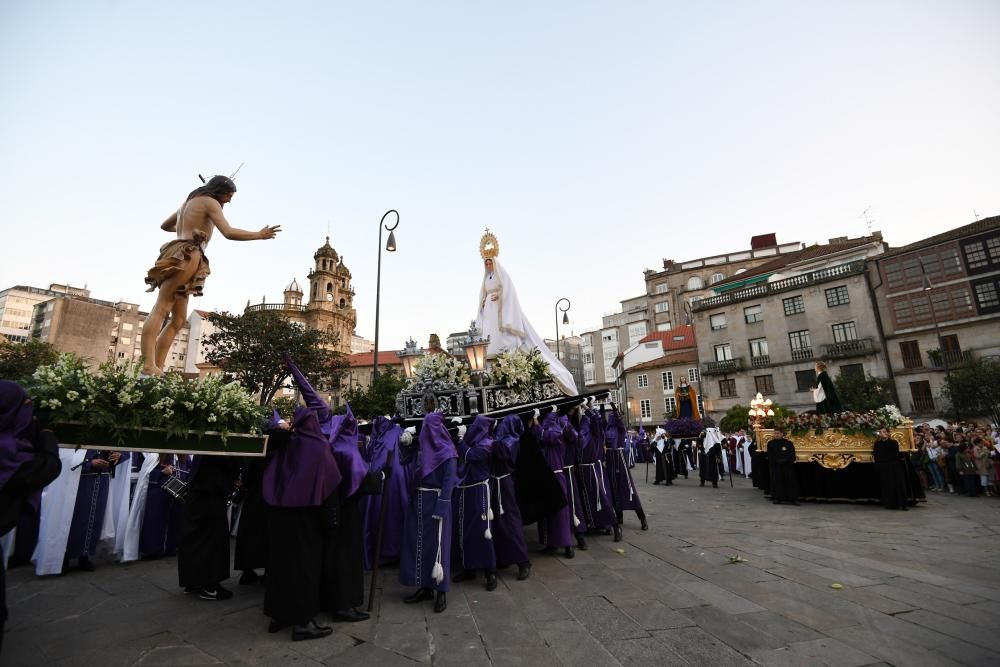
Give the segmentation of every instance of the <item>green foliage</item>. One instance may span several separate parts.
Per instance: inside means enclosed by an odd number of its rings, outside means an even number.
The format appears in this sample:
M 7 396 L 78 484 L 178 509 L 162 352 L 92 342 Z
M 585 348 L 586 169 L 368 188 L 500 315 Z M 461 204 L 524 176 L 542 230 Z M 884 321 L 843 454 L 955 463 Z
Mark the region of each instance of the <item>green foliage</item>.
M 962 416 L 989 416 L 995 423 L 1000 424 L 1000 359 L 993 357 L 976 359 L 965 363 L 950 371 L 941 394 L 958 408 Z
M 290 423 L 294 413 L 297 403 L 294 398 L 286 396 L 281 396 L 274 399 L 271 405 L 273 409 L 277 411 L 281 417 Z
M 0 341 L 0 379 L 9 380 L 26 385 L 39 366 L 54 364 L 60 355 L 51 344 L 35 340 L 30 340 L 24 343 L 15 343 L 8 341 Z
M 749 428 L 749 407 L 737 404 L 731 407 L 725 414 L 720 421 L 719 427 L 722 432 L 727 433 L 732 433 L 740 430 Z
M 840 372 L 835 380 L 835 386 L 842 405 L 845 411 L 862 413 L 875 410 L 883 406 L 896 403 L 895 395 L 892 381 L 888 379 L 875 377 L 861 373 L 846 373 Z
M 337 343 L 339 336 L 320 330 L 303 328 L 273 311 L 261 311 L 237 315 L 226 313 L 211 313 L 208 319 L 218 329 L 203 341 L 207 360 L 217 365 L 252 393 L 259 393 L 261 406 L 268 404 L 289 375 L 282 361 L 282 353 L 287 353 L 303 373 L 319 391 L 335 388 L 348 366 L 346 355 L 327 349 Z
M 370 420 L 379 415 L 386 415 L 391 416 L 395 414 L 395 400 L 397 395 L 406 385 L 406 379 L 391 369 L 386 371 L 382 371 L 368 388 L 356 387 L 347 391 L 344 397 L 351 407 L 352 411 L 357 418 Z

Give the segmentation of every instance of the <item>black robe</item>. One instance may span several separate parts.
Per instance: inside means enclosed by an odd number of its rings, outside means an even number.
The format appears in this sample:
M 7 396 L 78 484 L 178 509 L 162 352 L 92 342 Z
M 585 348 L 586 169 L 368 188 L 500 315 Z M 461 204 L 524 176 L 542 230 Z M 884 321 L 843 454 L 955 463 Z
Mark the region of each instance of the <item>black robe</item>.
M 899 455 L 899 443 L 893 439 L 875 441 L 873 452 L 873 461 L 879 474 L 881 500 L 884 507 L 892 509 L 906 508 L 909 502 L 903 470 Z
M 777 502 L 787 501 L 792 502 L 797 502 L 798 494 L 797 474 L 795 468 L 795 451 L 793 443 L 786 439 L 771 439 L 767 444 L 767 458 L 770 477 L 770 492 L 772 499 Z
M 837 394 L 836 389 L 827 372 L 824 371 L 818 374 L 817 379 L 825 394 L 825 399 L 815 405 L 817 414 L 833 414 L 843 412 L 843 408 Z
M 227 514 L 227 502 L 232 492 L 239 470 L 238 459 L 225 456 L 200 456 L 189 485 L 189 492 L 184 507 L 182 526 L 177 555 L 179 586 L 184 587 L 212 587 L 230 577 L 230 532 Z
M 706 453 L 704 449 L 704 442 L 702 438 L 699 443 L 699 477 L 702 482 L 709 481 L 716 485 L 721 477 L 719 473 L 722 453 L 720 444 L 716 443 L 709 448 Z
M 555 514 L 567 505 L 568 500 L 559 481 L 547 462 L 539 446 L 538 437 L 533 428 L 527 428 L 520 441 L 519 452 L 514 475 L 516 500 L 525 526 L 536 522 L 541 518 Z
M 672 481 L 675 476 L 672 472 L 673 467 L 672 462 L 672 441 L 668 439 L 654 441 L 650 447 L 654 461 L 655 467 L 655 482 L 671 485 Z M 663 451 L 658 450 L 661 444 L 663 447 Z
M 244 571 L 265 568 L 267 563 L 267 544 L 268 524 L 265 505 L 262 494 L 262 485 L 264 469 L 266 462 L 265 457 L 248 457 L 243 461 L 241 474 L 243 499 L 241 504 L 234 556 L 234 569 Z
M 325 520 L 338 500 L 336 490 L 327 501 L 332 507 L 311 507 L 291 508 L 266 506 L 266 525 L 270 541 L 282 548 L 268 550 L 266 566 L 264 613 L 281 625 L 304 625 L 316 616 L 320 609 L 320 598 Z
M 362 496 L 381 493 L 382 476 L 380 471 L 367 473 L 356 492 L 346 499 L 341 499 L 336 526 L 325 527 L 322 543 L 322 578 L 320 588 L 320 604 L 322 609 L 330 611 L 341 611 L 360 606 L 364 603 L 363 533 Z

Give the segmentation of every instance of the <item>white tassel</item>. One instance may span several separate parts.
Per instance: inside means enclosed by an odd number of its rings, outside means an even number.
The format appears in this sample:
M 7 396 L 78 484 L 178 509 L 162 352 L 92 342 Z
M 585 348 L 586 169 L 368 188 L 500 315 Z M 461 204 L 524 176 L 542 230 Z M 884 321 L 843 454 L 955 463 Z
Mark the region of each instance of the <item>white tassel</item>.
M 491 531 L 489 527 L 487 527 L 487 528 L 484 532 L 484 538 L 488 540 L 492 540 L 492 535 Z
M 493 521 L 495 517 L 493 512 L 492 509 L 489 509 L 488 514 L 488 519 L 491 521 Z
M 441 584 L 444 580 L 444 572 L 442 562 L 442 545 L 443 523 L 443 519 L 435 517 L 438 522 L 438 548 L 435 563 L 432 569 L 432 577 L 436 584 Z
M 444 576 L 443 568 L 442 563 L 436 562 L 432 569 L 432 576 L 436 584 L 442 583 Z

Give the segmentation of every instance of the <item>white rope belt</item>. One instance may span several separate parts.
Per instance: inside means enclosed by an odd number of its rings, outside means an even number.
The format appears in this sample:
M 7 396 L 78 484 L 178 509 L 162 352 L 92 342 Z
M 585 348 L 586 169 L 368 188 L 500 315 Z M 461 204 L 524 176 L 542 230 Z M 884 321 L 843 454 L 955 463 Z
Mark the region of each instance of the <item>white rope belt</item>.
M 443 517 L 435 517 L 438 523 L 438 542 L 435 563 L 432 569 L 432 577 L 438 585 L 444 580 L 444 574 L 442 560 Z M 439 498 L 441 494 L 441 488 L 435 488 L 421 487 L 417 486 L 417 492 L 434 492 Z
M 569 484 L 570 494 L 571 511 L 574 527 L 579 526 L 581 522 L 575 513 L 575 493 L 572 473 L 567 475 L 567 479 Z M 567 466 L 563 466 L 563 472 L 571 471 L 574 466 L 572 464 Z
M 604 484 L 604 478 L 603 474 L 599 474 L 597 466 L 600 465 L 603 467 L 603 463 L 599 461 L 597 462 L 580 464 L 586 466 L 591 467 L 595 482 L 595 486 L 601 490 L 606 494 L 606 488 Z M 602 511 L 601 493 L 598 493 L 596 505 L 597 511 Z
M 500 489 L 500 480 L 504 479 L 511 476 L 511 473 L 508 473 L 500 476 L 491 476 L 491 480 L 492 479 L 497 481 L 497 490 L 498 512 L 499 516 L 503 516 L 505 512 L 502 503 L 502 495 Z
M 487 526 L 484 535 L 485 539 L 492 540 L 491 523 L 494 518 L 494 515 L 491 506 L 491 500 L 489 488 L 489 479 L 488 477 L 480 481 L 464 485 L 458 485 L 458 489 L 469 489 L 481 486 L 483 487 L 484 495 L 482 507 L 481 519 L 487 523 Z M 461 500 L 461 505 L 460 509 L 463 521 L 460 525 L 460 532 L 464 532 L 464 506 L 465 502 L 463 493 Z M 459 544 L 463 547 L 464 552 L 464 545 Z
M 630 502 L 633 499 L 634 493 L 632 482 L 625 462 L 624 452 L 620 449 L 614 449 L 619 455 L 622 460 L 623 466 L 623 473 L 628 484 L 629 492 L 629 498 Z

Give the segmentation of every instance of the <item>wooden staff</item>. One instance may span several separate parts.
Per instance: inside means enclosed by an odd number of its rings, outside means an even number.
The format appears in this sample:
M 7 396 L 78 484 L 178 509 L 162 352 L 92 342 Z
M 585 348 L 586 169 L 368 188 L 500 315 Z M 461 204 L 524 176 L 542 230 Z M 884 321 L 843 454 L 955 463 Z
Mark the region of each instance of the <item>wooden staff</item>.
M 392 467 L 396 450 L 394 449 L 389 451 L 385 469 L 390 471 L 383 481 L 383 486 L 381 494 L 381 502 L 374 559 L 372 570 L 367 611 L 370 612 L 373 610 L 375 591 L 378 571 L 382 552 L 384 532 L 388 507 L 388 501 L 389 481 L 392 471 Z M 397 447 L 400 446 L 397 442 Z

